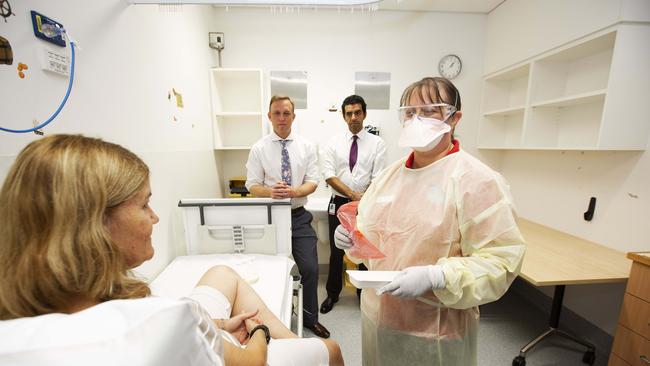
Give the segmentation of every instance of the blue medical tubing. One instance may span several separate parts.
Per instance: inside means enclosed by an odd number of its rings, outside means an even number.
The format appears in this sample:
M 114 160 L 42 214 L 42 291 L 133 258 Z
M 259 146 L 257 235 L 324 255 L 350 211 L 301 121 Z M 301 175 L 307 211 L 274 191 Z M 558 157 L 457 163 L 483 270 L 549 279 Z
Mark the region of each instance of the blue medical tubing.
M 75 53 L 74 42 L 70 41 L 71 51 L 71 64 L 69 84 L 65 95 L 61 103 L 53 115 L 44 122 L 37 126 L 29 129 L 20 130 L 16 130 L 7 128 L 0 127 L 0 131 L 4 131 L 14 133 L 27 133 L 35 131 L 44 127 L 54 120 L 61 111 L 66 103 L 71 91 L 73 84 L 74 77 L 75 59 Z

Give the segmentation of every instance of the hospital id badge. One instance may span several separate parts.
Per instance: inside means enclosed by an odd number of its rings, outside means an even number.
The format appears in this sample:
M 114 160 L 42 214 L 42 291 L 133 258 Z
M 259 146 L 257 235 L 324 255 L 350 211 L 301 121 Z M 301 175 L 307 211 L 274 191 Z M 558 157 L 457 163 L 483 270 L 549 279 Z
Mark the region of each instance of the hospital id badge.
M 328 211 L 329 215 L 335 215 L 336 211 L 336 207 L 334 203 L 331 203 L 330 202 Z

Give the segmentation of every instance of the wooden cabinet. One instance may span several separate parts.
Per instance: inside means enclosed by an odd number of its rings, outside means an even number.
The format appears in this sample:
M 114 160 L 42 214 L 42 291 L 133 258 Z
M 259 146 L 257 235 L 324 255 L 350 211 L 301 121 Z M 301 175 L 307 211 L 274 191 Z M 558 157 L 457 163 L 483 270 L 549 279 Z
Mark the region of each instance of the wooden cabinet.
M 634 261 L 630 274 L 619 321 L 609 361 L 609 366 L 646 366 L 650 365 L 650 252 L 646 253 L 628 253 L 628 257 Z
M 220 177 L 223 197 L 230 197 L 229 184 L 230 179 L 245 179 L 246 173 L 245 166 L 251 146 L 265 134 L 263 95 L 263 88 L 262 69 L 253 69 L 212 68 L 210 72 L 210 84 L 213 119 L 213 133 L 215 156 L 218 176 Z
M 650 55 L 645 44 L 650 41 L 650 25 L 619 24 L 552 50 L 512 67 L 486 76 L 484 80 L 482 115 L 479 131 L 479 148 L 490 149 L 579 150 L 646 150 L 650 126 L 647 122 L 647 101 L 650 96 L 650 87 L 647 82 L 650 78 Z

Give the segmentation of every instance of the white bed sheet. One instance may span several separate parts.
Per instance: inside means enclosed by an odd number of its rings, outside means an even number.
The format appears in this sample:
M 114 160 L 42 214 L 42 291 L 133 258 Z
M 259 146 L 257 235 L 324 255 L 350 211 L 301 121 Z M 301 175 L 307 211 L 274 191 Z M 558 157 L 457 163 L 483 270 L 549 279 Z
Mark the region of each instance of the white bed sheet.
M 186 296 L 190 293 L 204 273 L 211 267 L 217 265 L 225 265 L 232 268 L 246 280 L 263 300 L 267 306 L 289 329 L 291 325 L 293 282 L 290 272 L 294 264 L 291 259 L 283 256 L 273 256 L 258 254 L 208 254 L 176 257 L 150 284 L 153 295 L 166 297 L 179 298 Z

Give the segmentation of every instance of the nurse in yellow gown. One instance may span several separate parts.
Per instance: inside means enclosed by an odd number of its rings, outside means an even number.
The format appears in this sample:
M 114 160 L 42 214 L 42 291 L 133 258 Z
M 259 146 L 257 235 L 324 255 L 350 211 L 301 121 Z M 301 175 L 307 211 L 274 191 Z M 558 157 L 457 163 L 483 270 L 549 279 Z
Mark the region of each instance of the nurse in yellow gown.
M 516 223 L 516 217 L 508 186 L 502 176 L 460 148 L 460 142 L 454 138 L 453 132 L 462 115 L 460 93 L 449 80 L 435 77 L 423 79 L 409 86 L 402 95 L 399 112 L 402 129 L 398 145 L 413 149 L 411 154 L 386 168 L 365 193 L 359 205 L 357 224 L 360 231 L 387 256 L 383 259 L 364 261 L 369 270 L 403 271 L 392 282 L 377 291 L 368 288 L 361 293 L 363 365 L 425 365 L 466 366 L 477 365 L 478 306 L 499 299 L 506 291 L 519 272 L 525 250 L 524 241 Z M 344 228 L 338 226 L 335 238 L 336 246 L 348 250 L 352 244 Z

